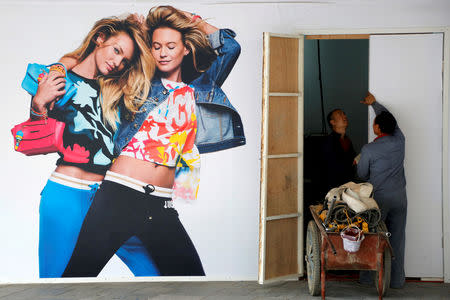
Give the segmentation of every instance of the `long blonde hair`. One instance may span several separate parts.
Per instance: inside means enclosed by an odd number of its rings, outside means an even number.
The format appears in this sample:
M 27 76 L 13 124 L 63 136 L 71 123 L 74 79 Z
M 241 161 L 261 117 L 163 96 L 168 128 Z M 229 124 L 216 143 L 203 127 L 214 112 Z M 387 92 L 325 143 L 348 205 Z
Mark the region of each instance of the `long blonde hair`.
M 148 39 L 151 46 L 152 44 L 153 31 L 161 27 L 166 27 L 177 30 L 181 33 L 183 42 L 185 46 L 190 52 L 188 55 L 184 57 L 182 64 L 182 79 L 186 82 L 190 82 L 210 67 L 212 63 L 216 58 L 216 54 L 212 48 L 206 36 L 192 21 L 192 20 L 181 11 L 171 6 L 157 6 L 150 9 L 146 20 L 146 24 L 148 28 Z
M 120 73 L 110 76 L 99 76 L 98 80 L 100 87 L 100 95 L 102 102 L 103 117 L 105 122 L 111 126 L 114 130 L 117 129 L 117 123 L 120 122 L 118 115 L 118 110 L 121 98 L 123 98 L 125 109 L 135 113 L 146 99 L 150 89 L 150 83 L 155 71 L 155 63 L 150 51 L 146 37 L 141 25 L 138 20 L 131 16 L 125 18 L 111 17 L 102 19 L 96 22 L 78 49 L 65 55 L 65 57 L 70 57 L 75 58 L 79 62 L 83 61 L 89 54 L 93 52 L 97 44 L 96 40 L 100 33 L 104 34 L 106 40 L 113 36 L 123 32 L 130 36 L 134 43 L 134 53 L 129 65 Z

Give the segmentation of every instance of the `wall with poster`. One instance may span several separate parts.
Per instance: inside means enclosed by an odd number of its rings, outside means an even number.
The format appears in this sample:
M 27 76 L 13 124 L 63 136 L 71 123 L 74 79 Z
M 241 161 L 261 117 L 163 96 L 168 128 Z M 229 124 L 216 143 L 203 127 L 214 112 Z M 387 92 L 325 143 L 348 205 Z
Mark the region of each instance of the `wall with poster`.
M 54 167 L 55 155 L 26 157 L 13 151 L 10 130 L 13 125 L 26 119 L 29 107 L 29 96 L 19 86 L 29 62 L 51 63 L 78 46 L 94 22 L 102 17 L 130 12 L 146 13 L 150 7 L 159 4 L 171 4 L 184 10 L 195 12 L 217 27 L 232 28 L 237 34 L 236 38 L 242 48 L 242 53 L 233 70 L 223 86 L 223 90 L 241 115 L 248 143 L 242 147 L 202 156 L 201 184 L 197 201 L 192 204 L 175 203 L 181 219 L 197 248 L 207 276 L 194 280 L 256 280 L 258 267 L 258 246 L 261 108 L 262 31 L 296 34 L 300 29 L 339 28 L 357 28 L 449 26 L 450 3 L 443 0 L 434 2 L 432 7 L 425 1 L 398 1 L 394 4 L 386 0 L 380 0 L 364 3 L 360 1 L 308 2 L 277 3 L 220 1 L 165 2 L 145 1 L 84 1 L 0 1 L 0 31 L 2 39 L 0 50 L 3 71 L 0 76 L 3 94 L 0 138 L 4 141 L 0 149 L 3 169 L 1 183 L 3 194 L 0 198 L 0 235 L 3 243 L 0 249 L 0 283 L 9 283 L 55 281 L 59 279 L 39 279 L 38 252 L 39 212 L 39 195 Z M 138 280 L 117 257 L 113 257 L 100 274 L 98 280 Z

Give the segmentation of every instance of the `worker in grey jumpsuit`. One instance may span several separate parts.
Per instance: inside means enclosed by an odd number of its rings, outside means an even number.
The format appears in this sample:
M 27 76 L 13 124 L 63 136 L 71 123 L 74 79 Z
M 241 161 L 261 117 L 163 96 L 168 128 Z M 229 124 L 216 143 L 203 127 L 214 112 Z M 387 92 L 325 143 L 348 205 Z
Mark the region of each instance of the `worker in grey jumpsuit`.
M 376 115 L 373 125 L 373 130 L 377 138 L 372 142 L 362 147 L 360 160 L 357 166 L 357 176 L 363 180 L 368 181 L 374 186 L 374 197 L 381 210 L 382 218 L 385 222 L 389 231 L 392 234 L 390 239 L 394 252 L 395 258 L 392 262 L 390 288 L 399 288 L 403 287 L 405 280 L 404 263 L 405 241 L 405 233 L 407 209 L 406 182 L 404 172 L 405 138 L 395 119 L 384 106 L 378 103 L 373 95 L 369 93 L 361 103 L 372 106 Z M 373 282 L 373 273 L 365 272 L 361 272 L 360 282 L 368 284 Z

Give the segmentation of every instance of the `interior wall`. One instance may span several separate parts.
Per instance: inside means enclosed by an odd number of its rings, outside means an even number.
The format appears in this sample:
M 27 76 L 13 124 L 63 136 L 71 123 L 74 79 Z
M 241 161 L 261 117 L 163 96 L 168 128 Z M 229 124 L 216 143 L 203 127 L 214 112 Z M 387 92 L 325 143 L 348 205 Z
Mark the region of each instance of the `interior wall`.
M 433 6 L 424 0 L 403 1 L 377 0 L 366 2 L 355 0 L 340 0 L 331 2 L 303 3 L 237 3 L 230 0 L 217 2 L 201 1 L 193 2 L 171 1 L 167 2 L 138 0 L 132 1 L 55 1 L 1 1 L 0 2 L 0 32 L 2 39 L 1 55 L 3 71 L 0 75 L 2 86 L 2 112 L 0 136 L 3 142 L 0 157 L 4 172 L 0 175 L 3 194 L 0 198 L 0 234 L 2 241 L 0 252 L 0 282 L 38 282 L 37 253 L 39 194 L 54 166 L 55 156 L 26 157 L 13 151 L 10 129 L 15 124 L 27 118 L 29 99 L 20 86 L 28 62 L 50 63 L 77 46 L 95 20 L 105 16 L 120 14 L 127 11 L 145 13 L 152 6 L 160 4 L 172 4 L 182 9 L 195 12 L 216 26 L 233 28 L 237 33 L 237 39 L 242 47 L 242 53 L 234 69 L 223 88 L 242 117 L 247 138 L 247 146 L 202 156 L 202 178 L 198 202 L 191 205 L 176 204 L 182 219 L 202 258 L 207 275 L 206 280 L 256 280 L 258 267 L 258 242 L 260 161 L 261 86 L 262 70 L 262 31 L 293 34 L 305 29 L 338 28 L 357 28 L 450 26 L 450 3 L 445 0 L 433 1 Z M 102 273 L 101 280 L 127 280 L 131 274 L 119 261 L 112 261 Z
M 322 119 L 320 89 L 318 55 L 318 41 L 320 45 L 320 56 L 324 111 L 324 116 L 327 133 L 332 132 L 326 120 L 328 113 L 334 109 L 339 108 L 345 112 L 349 121 L 349 125 L 347 129 L 347 134 L 352 141 L 355 150 L 358 154 L 361 148 L 367 141 L 367 108 L 360 103 L 368 91 L 369 39 L 353 40 L 309 40 L 305 39 L 304 82 L 304 107 L 305 111 L 304 124 L 304 136 L 322 132 Z

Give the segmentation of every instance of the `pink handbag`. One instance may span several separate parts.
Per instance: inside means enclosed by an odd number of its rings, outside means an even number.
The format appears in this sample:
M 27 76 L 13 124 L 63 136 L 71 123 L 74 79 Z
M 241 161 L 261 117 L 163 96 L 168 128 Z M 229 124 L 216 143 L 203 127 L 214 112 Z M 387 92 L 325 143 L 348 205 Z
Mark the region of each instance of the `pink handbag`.
M 63 135 L 65 123 L 52 118 L 48 118 L 44 120 L 35 120 L 37 121 L 28 120 L 13 127 L 11 130 L 14 140 L 14 149 L 17 151 L 29 156 L 34 155 L 51 153 L 63 150 Z

